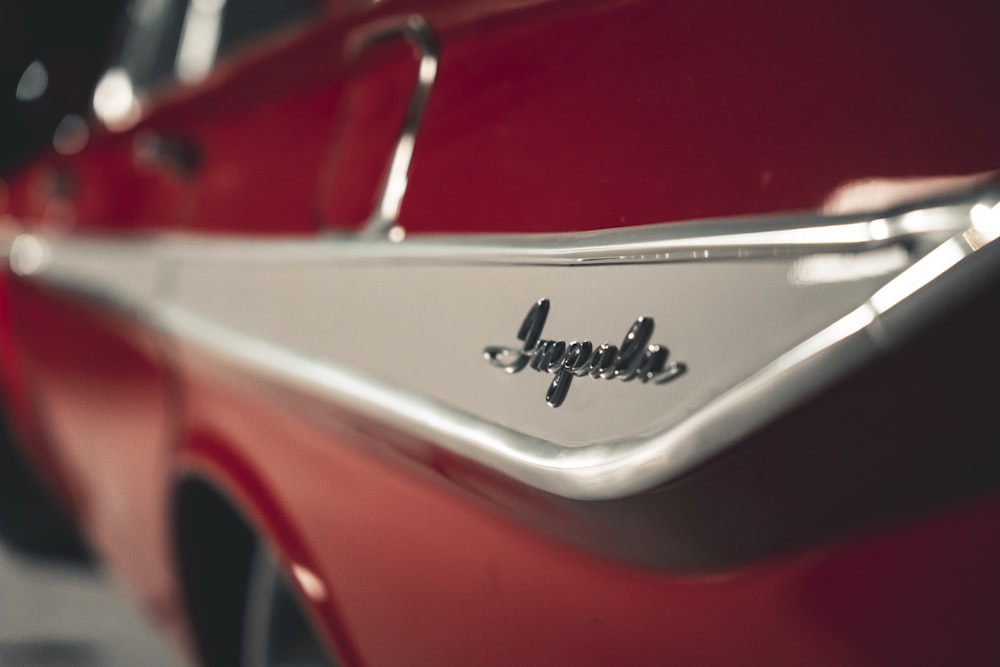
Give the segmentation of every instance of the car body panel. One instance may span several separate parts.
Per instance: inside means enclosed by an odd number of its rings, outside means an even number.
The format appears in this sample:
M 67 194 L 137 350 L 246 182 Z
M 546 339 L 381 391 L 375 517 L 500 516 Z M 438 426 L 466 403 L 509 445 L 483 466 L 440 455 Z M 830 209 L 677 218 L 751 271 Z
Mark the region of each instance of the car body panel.
M 272 551 L 330 649 L 346 664 L 659 664 L 664 662 L 782 664 L 992 664 L 996 663 L 998 470 L 990 402 L 996 395 L 996 179 L 1000 108 L 992 35 L 998 12 L 986 3 L 800 6 L 794 3 L 478 2 L 326 2 L 319 17 L 291 24 L 219 59 L 203 80 L 138 90 L 134 126 L 98 129 L 78 155 L 43 154 L 11 176 L 3 226 L 11 266 L 2 283 L 7 316 L 0 332 L 5 409 L 26 453 L 70 507 L 92 542 L 155 616 L 194 651 L 190 582 L 185 579 L 181 494 L 192 480 L 216 490 Z M 686 371 L 666 385 L 576 378 L 563 406 L 545 405 L 551 373 L 506 374 L 483 357 L 494 346 L 518 348 L 518 329 L 533 302 L 552 302 L 544 336 L 617 345 L 637 317 L 656 319 L 653 336 Z M 422 81 L 429 95 L 410 136 L 400 130 Z M 802 280 L 804 265 L 825 265 L 826 282 Z M 944 208 L 948 224 L 921 226 Z M 409 139 L 413 159 L 392 162 Z M 382 194 L 401 187 L 397 210 Z

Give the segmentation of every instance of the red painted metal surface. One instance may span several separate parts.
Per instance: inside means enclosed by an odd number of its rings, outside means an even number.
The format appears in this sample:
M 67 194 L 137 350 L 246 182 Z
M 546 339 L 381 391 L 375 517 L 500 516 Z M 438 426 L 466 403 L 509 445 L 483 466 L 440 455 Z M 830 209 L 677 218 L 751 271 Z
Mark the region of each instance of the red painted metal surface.
M 1000 549 L 991 527 L 1000 515 L 1000 499 L 994 490 L 956 509 L 938 510 L 919 518 L 742 566 L 691 572 L 669 566 L 641 567 L 590 553 L 522 526 L 488 498 L 441 465 L 418 444 L 392 443 L 392 432 L 376 432 L 290 394 L 287 402 L 261 399 L 276 393 L 265 385 L 245 382 L 213 367 L 211 360 L 191 357 L 190 432 L 182 459 L 187 470 L 215 478 L 270 538 L 286 547 L 285 558 L 324 581 L 323 594 L 311 602 L 333 640 L 358 664 L 803 664 L 832 665 L 991 664 L 1000 649 L 992 624 L 1000 610 L 1000 581 L 992 566 Z M 758 492 L 766 495 L 770 484 L 761 479 Z M 883 488 L 899 492 L 892 479 Z
M 337 129 L 381 136 L 396 131 L 398 99 L 385 98 L 383 118 L 342 119 L 349 102 L 340 97 L 359 67 L 344 45 L 346 36 L 384 18 L 419 9 L 439 34 L 442 63 L 418 142 L 401 221 L 413 232 L 488 231 L 569 231 L 718 216 L 816 209 L 840 186 L 872 178 L 904 179 L 995 170 L 1000 133 L 992 119 L 1000 112 L 989 32 L 996 11 L 986 2 L 949 4 L 945 22 L 937 6 L 839 4 L 822 10 L 778 2 L 744 5 L 702 3 L 692 6 L 645 2 L 555 3 L 513 7 L 485 2 L 476 12 L 451 3 L 387 3 L 340 19 L 280 38 L 224 64 L 203 84 L 155 95 L 152 113 L 129 134 L 95 137 L 85 155 L 62 161 L 78 194 L 74 216 L 88 226 L 142 228 L 185 225 L 228 231 L 299 231 L 320 225 L 334 173 L 338 192 L 347 191 L 352 174 L 368 174 L 389 156 L 343 154 L 352 143 Z M 203 165 L 194 179 L 173 178 L 133 159 L 132 137 L 145 129 L 190 143 L 202 153 Z M 15 213 L 37 216 L 52 197 L 15 197 Z M 357 176 L 360 187 L 371 201 L 371 177 Z M 353 159 L 369 163 L 356 169 L 337 161 Z M 360 202 L 344 218 L 358 218 Z
M 203 84 L 159 91 L 141 124 L 125 133 L 96 132 L 83 154 L 42 157 L 9 181 L 9 212 L 30 225 L 104 232 L 191 230 L 230 233 L 303 233 L 357 227 L 370 211 L 405 97 L 396 85 L 413 67 L 409 52 L 391 49 L 358 63 L 344 46 L 348 35 L 385 17 L 421 11 L 441 41 L 441 65 L 420 132 L 400 221 L 409 233 L 575 231 L 708 217 L 820 209 L 841 186 L 862 181 L 976 173 L 996 169 L 1000 160 L 1000 97 L 993 35 L 1000 15 L 990 3 L 801 6 L 797 3 L 531 2 L 330 2 L 327 16 L 224 62 Z M 7 279 L 3 287 L 16 328 L 2 331 L 0 360 L 15 426 L 72 500 L 91 536 L 150 606 L 179 633 L 181 598 L 170 543 L 171 483 L 193 473 L 222 488 L 292 565 L 324 585 L 309 601 L 325 635 L 351 664 L 984 664 L 1000 659 L 994 619 L 1000 618 L 999 501 L 995 490 L 885 524 L 726 568 L 637 567 L 621 558 L 599 555 L 518 520 L 517 514 L 450 475 L 452 462 L 434 460 L 426 443 L 372 444 L 371 427 L 190 355 L 164 357 L 134 320 L 102 316 Z M 190 174 L 141 156 L 143 139 L 166 138 L 195 151 L 199 165 Z
M 177 400 L 152 333 L 127 318 L 46 294 L 43 290 L 15 281 L 9 285 L 16 339 L 12 346 L 30 379 L 26 392 L 45 447 L 40 450 L 50 463 L 50 473 L 67 485 L 72 513 L 103 557 L 128 580 L 137 593 L 152 610 L 170 606 L 172 580 L 164 566 L 172 558 L 164 518 L 172 479 L 170 448 L 179 415 Z

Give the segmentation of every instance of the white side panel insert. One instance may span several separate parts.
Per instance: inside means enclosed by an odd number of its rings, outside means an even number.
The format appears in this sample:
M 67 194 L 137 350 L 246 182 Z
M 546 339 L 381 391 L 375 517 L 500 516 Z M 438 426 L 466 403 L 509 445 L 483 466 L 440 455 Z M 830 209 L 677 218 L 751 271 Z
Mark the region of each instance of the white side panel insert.
M 136 240 L 124 254 L 119 246 L 68 239 L 46 239 L 46 262 L 33 275 L 60 287 L 81 290 L 139 308 L 171 333 L 247 369 L 286 381 L 376 419 L 386 421 L 539 488 L 580 500 L 619 497 L 643 491 L 687 471 L 882 351 L 944 305 L 941 284 L 950 296 L 971 289 L 978 277 L 955 279 L 953 269 L 976 255 L 994 262 L 1000 215 L 995 193 L 949 203 L 865 218 L 794 217 L 678 224 L 568 235 L 414 238 L 398 244 L 342 238 L 273 241 L 183 237 Z M 573 379 L 562 405 L 553 409 L 544 398 L 555 375 L 530 368 L 508 374 L 483 357 L 489 345 L 521 349 L 518 333 L 533 303 L 546 298 L 549 309 L 540 338 L 553 341 L 607 343 L 621 349 L 626 332 L 640 316 L 655 322 L 649 342 L 669 349 L 669 360 L 683 363 L 686 372 L 663 384 L 595 378 L 582 369 Z M 152 298 L 132 281 L 138 258 L 155 268 L 162 286 Z M 908 314 L 897 322 L 886 324 L 887 313 Z M 553 369 L 574 364 L 551 356 Z

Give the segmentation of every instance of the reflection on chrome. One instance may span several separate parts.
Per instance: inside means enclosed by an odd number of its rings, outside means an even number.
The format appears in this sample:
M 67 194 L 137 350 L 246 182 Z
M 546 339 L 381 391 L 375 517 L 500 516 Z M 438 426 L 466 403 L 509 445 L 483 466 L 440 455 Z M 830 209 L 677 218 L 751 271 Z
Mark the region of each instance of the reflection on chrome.
M 402 128 L 391 158 L 390 166 L 375 210 L 363 230 L 363 235 L 370 238 L 386 238 L 391 241 L 402 241 L 406 233 L 397 223 L 402 202 L 408 183 L 408 173 L 415 146 L 417 132 L 437 73 L 439 57 L 436 40 L 425 20 L 420 16 L 414 14 L 401 23 L 395 22 L 363 34 L 349 45 L 355 57 L 374 45 L 396 37 L 403 37 L 414 47 L 420 59 L 418 64 L 417 81 L 411 96 Z
M 209 72 L 215 60 L 221 34 L 222 16 L 227 0 L 191 0 L 184 18 L 182 33 L 175 63 L 175 74 L 179 80 L 188 83 L 195 83 L 203 79 Z
M 954 236 L 932 250 L 884 286 L 873 295 L 870 302 L 879 314 L 884 313 L 907 298 L 982 247 L 1000 237 L 1000 201 L 991 207 L 981 202 L 972 206 L 969 212 L 969 218 L 972 228 Z M 920 212 L 914 212 L 902 217 L 915 215 Z
M 902 273 L 890 281 L 873 295 L 869 302 L 878 314 L 885 313 L 954 266 L 973 250 L 960 241 L 963 237 L 959 236 L 948 240 L 920 259 Z
M 985 188 L 997 182 L 1000 172 L 988 171 L 969 174 L 925 176 L 902 178 L 870 178 L 847 182 L 830 193 L 822 207 L 822 212 L 829 215 L 856 215 L 908 205 L 917 200 L 926 200 L 959 192 Z
M 38 273 L 46 267 L 51 256 L 48 246 L 44 241 L 31 234 L 20 234 L 14 240 L 11 246 L 9 262 L 12 270 L 18 275 L 26 276 Z
M 809 285 L 860 280 L 898 272 L 907 266 L 910 261 L 909 253 L 902 247 L 898 245 L 856 253 L 822 253 L 808 256 L 795 261 L 789 273 L 789 280 L 792 284 Z
M 983 203 L 978 203 L 971 208 L 970 217 L 975 231 L 981 236 L 984 243 L 991 242 L 1000 236 L 1000 202 L 991 207 Z
M 141 106 L 137 97 L 129 74 L 124 68 L 115 67 L 110 69 L 102 76 L 95 90 L 92 103 L 95 114 L 100 121 L 111 130 L 122 131 L 129 129 L 138 121 L 141 115 Z

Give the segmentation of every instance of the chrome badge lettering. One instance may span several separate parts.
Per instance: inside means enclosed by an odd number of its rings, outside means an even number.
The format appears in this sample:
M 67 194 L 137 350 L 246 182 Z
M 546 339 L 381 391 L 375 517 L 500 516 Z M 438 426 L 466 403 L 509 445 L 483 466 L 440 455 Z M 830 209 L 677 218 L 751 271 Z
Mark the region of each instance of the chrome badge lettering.
M 649 344 L 655 323 L 651 317 L 639 317 L 627 332 L 620 346 L 605 343 L 596 347 L 592 342 L 568 342 L 542 339 L 541 335 L 551 305 L 547 299 L 542 299 L 531 306 L 516 337 L 523 342 L 521 349 L 493 346 L 484 348 L 484 357 L 489 363 L 512 374 L 519 372 L 529 366 L 536 371 L 555 375 L 546 394 L 546 403 L 553 407 L 559 407 L 565 399 L 573 377 L 591 376 L 596 379 L 638 380 L 643 383 L 664 384 L 684 374 L 687 368 L 684 363 L 669 360 L 669 350 L 662 345 Z

